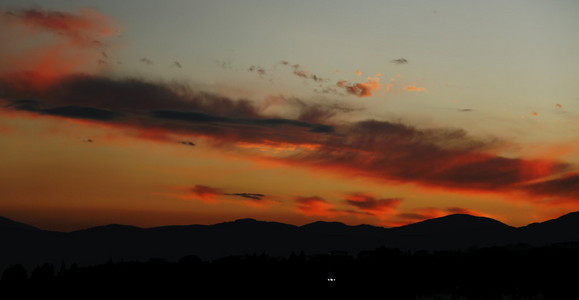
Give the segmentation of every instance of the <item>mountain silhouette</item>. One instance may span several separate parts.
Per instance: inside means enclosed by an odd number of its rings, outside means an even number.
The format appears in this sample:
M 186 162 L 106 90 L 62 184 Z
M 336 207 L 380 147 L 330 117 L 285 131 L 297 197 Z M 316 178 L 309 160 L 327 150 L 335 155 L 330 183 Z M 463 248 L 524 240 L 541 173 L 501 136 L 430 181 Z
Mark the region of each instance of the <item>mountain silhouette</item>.
M 447 250 L 466 249 L 470 247 L 481 246 L 491 246 L 510 243 L 515 240 L 515 228 L 490 218 L 474 216 L 466 214 L 454 214 L 446 216 L 427 220 L 395 228 L 390 229 L 388 233 L 389 238 L 388 240 L 390 247 L 414 250 Z
M 430 219 L 396 228 L 396 230 L 403 231 L 408 231 L 417 233 L 420 232 L 427 234 L 432 234 L 437 232 L 450 231 L 458 232 L 459 231 L 488 231 L 507 230 L 512 227 L 493 219 L 485 217 L 474 216 L 466 214 L 452 214 L 446 216 Z
M 33 226 L 18 222 L 12 220 L 4 217 L 0 216 L 0 230 L 7 229 L 31 230 L 39 230 L 39 229 Z
M 9 265 L 18 264 L 32 266 L 48 263 L 58 265 L 64 262 L 82 265 L 103 263 L 110 260 L 121 261 L 143 261 L 155 257 L 175 261 L 193 254 L 204 260 L 212 260 L 230 256 L 263 253 L 274 256 L 288 256 L 292 253 L 318 254 L 339 251 L 353 254 L 382 247 L 416 251 L 421 250 L 465 250 L 478 247 L 524 244 L 536 246 L 568 242 L 579 242 L 579 211 L 548 221 L 515 228 L 490 218 L 459 214 L 435 218 L 399 227 L 387 228 L 368 225 L 352 226 L 337 222 L 326 222 L 320 221 L 300 226 L 252 219 L 242 219 L 210 225 L 179 225 L 148 228 L 116 224 L 107 225 L 69 232 L 48 231 L 0 217 L 0 271 Z
M 575 242 L 579 241 L 579 216 L 579 212 L 572 212 L 558 218 L 539 223 L 533 223 L 520 228 L 521 234 L 528 243 L 541 245 L 546 244 L 566 242 Z

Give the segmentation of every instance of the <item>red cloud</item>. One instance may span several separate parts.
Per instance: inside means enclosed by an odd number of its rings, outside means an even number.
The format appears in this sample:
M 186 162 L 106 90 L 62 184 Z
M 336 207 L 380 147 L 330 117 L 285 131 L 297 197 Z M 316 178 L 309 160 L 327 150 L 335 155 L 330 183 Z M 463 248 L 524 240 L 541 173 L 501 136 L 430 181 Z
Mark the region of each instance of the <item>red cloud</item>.
M 75 75 L 60 78 L 42 90 L 20 89 L 19 81 L 25 87 L 32 77 L 21 77 L 17 80 L 0 77 L 0 87 L 8 99 L 28 99 L 14 101 L 6 106 L 7 110 L 18 110 L 41 115 L 106 124 L 112 128 L 135 131 L 144 137 L 175 141 L 172 135 L 209 139 L 214 145 L 238 149 L 256 156 L 343 174 L 347 176 L 363 176 L 391 182 L 413 183 L 418 185 L 456 190 L 509 192 L 522 190 L 530 194 L 551 193 L 556 196 L 575 197 L 579 196 L 563 189 L 549 188 L 557 185 L 557 181 L 546 181 L 541 188 L 538 182 L 570 169 L 570 164 L 551 160 L 531 160 L 514 157 L 506 157 L 492 153 L 495 143 L 470 137 L 465 131 L 458 129 L 419 129 L 405 124 L 374 120 L 329 125 L 322 123 L 334 114 L 344 111 L 339 107 L 313 106 L 297 101 L 299 119 L 284 119 L 264 115 L 247 100 L 236 100 L 214 94 L 191 91 L 189 86 L 167 85 L 136 79 L 114 79 L 88 75 Z M 283 146 L 284 151 L 246 151 L 243 145 Z
M 6 12 L 0 15 L 0 25 L 4 27 L 1 37 L 11 41 L 10 47 L 0 47 L 0 54 L 6 62 L 0 67 L 0 78 L 13 81 L 13 89 L 19 83 L 21 90 L 42 89 L 54 83 L 64 76 L 78 72 L 93 73 L 103 68 L 106 62 L 102 57 L 104 44 L 100 40 L 116 32 L 109 18 L 95 11 L 83 9 L 75 13 L 70 13 L 32 9 L 28 10 Z M 24 77 L 27 81 L 21 81 Z
M 215 202 L 217 197 L 218 196 L 223 194 L 223 191 L 221 189 L 202 185 L 194 185 L 190 190 L 190 192 L 194 194 L 196 196 L 201 200 L 205 202 Z
M 527 181 L 539 179 L 567 169 L 569 165 L 561 162 L 542 160 L 530 160 L 504 157 L 487 152 L 492 146 L 492 142 L 477 141 L 467 136 L 463 131 L 450 129 L 428 130 L 419 130 L 409 126 L 381 121 L 364 121 L 337 129 L 339 136 L 334 136 L 316 150 L 286 158 L 293 163 L 299 163 L 329 170 L 335 173 L 363 176 L 404 183 L 414 183 L 425 186 L 438 187 L 454 190 L 489 190 L 500 191 L 518 189 L 518 185 Z
M 377 199 L 371 195 L 360 193 L 354 193 L 349 195 L 348 195 L 345 201 L 348 204 L 355 207 L 363 212 L 379 217 L 383 217 L 387 215 L 392 215 L 396 213 L 396 209 L 398 205 L 403 201 L 399 198 L 391 198 Z
M 295 165 L 300 165 L 342 173 L 346 176 L 363 176 L 391 182 L 412 183 L 424 186 L 455 190 L 486 191 L 533 191 L 525 186 L 526 182 L 535 182 L 566 170 L 571 166 L 562 162 L 547 160 L 530 160 L 493 154 L 490 150 L 496 146 L 495 142 L 474 139 L 461 129 L 420 129 L 404 124 L 385 121 L 362 121 L 348 124 L 330 125 L 315 122 L 322 121 L 344 109 L 337 107 L 308 106 L 300 101 L 298 107 L 303 113 L 298 120 L 266 117 L 246 100 L 235 100 L 217 95 L 197 92 L 184 93 L 188 87 L 170 86 L 133 79 L 114 80 L 102 77 L 85 75 L 65 77 L 43 91 L 31 91 L 23 92 L 5 81 L 0 83 L 8 98 L 29 100 L 17 100 L 8 105 L 8 109 L 64 118 L 97 122 L 127 131 L 137 132 L 144 137 L 174 141 L 173 136 L 203 137 L 209 139 L 215 145 L 227 147 L 238 145 L 237 149 L 246 150 L 245 145 L 272 147 L 283 145 L 283 151 L 251 151 L 253 155 L 273 159 Z M 557 194 L 557 190 L 549 189 L 552 193 Z
M 536 182 L 524 185 L 522 188 L 523 190 L 532 195 L 540 197 L 551 196 L 556 195 L 562 198 L 573 199 L 574 203 L 579 197 L 579 173 L 575 172 L 571 172 L 563 175 L 559 177 L 548 180 Z
M 116 32 L 111 23 L 109 18 L 98 12 L 87 9 L 81 9 L 76 14 L 54 11 L 45 11 L 33 9 L 14 12 L 9 12 L 4 15 L 12 21 L 19 22 L 18 26 L 24 25 L 36 30 L 52 32 L 62 36 L 73 43 L 87 46 L 96 41 L 98 44 L 98 38 L 108 36 Z
M 253 207 L 263 207 L 275 202 L 274 200 L 270 200 L 266 195 L 257 193 L 249 193 L 245 192 L 239 193 L 227 193 L 224 189 L 220 188 L 203 185 L 194 185 L 193 187 L 173 186 L 167 186 L 163 188 L 170 190 L 170 193 L 160 193 L 160 194 L 188 201 L 194 200 L 212 204 L 225 203 L 223 202 L 241 204 Z
M 331 217 L 335 215 L 336 211 L 333 205 L 329 203 L 321 197 L 317 196 L 303 197 L 299 196 L 294 198 L 294 201 L 297 207 L 298 211 L 307 216 L 312 216 Z

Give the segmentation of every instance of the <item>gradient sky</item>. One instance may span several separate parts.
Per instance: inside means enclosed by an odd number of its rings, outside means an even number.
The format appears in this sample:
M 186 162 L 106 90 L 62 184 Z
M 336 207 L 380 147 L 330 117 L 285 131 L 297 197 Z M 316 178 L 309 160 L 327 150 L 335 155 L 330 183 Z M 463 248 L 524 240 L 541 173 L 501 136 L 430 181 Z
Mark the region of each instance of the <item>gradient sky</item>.
M 49 1 L 3 0 L 0 9 L 0 215 L 47 229 L 66 231 L 114 222 L 147 227 L 174 224 L 209 224 L 247 217 L 300 225 L 318 220 L 396 226 L 458 212 L 491 217 L 517 227 L 579 210 L 579 84 L 579 1 L 253 1 Z

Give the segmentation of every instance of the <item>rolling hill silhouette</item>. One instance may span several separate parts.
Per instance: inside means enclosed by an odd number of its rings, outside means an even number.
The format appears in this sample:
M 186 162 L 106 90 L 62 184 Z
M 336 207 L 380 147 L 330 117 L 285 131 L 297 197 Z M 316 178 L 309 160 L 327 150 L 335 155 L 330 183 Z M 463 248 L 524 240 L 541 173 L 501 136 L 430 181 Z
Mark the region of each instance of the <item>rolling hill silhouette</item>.
M 479 217 L 466 214 L 454 214 L 446 216 L 427 220 L 412 224 L 390 229 L 388 233 L 388 242 L 390 247 L 414 250 L 449 250 L 466 249 L 470 247 L 503 245 L 517 241 L 516 233 L 516 229 L 512 227 L 493 219 L 484 217 Z
M 211 225 L 190 225 L 147 228 L 115 224 L 101 226 L 70 232 L 59 232 L 43 230 L 5 218 L 0 217 L 0 269 L 16 263 L 31 266 L 47 263 L 58 265 L 64 262 L 82 265 L 103 263 L 109 260 L 122 261 L 140 261 L 155 257 L 175 261 L 188 255 L 196 255 L 205 261 L 235 255 L 264 253 L 275 256 L 287 256 L 293 253 L 317 254 L 332 251 L 345 251 L 351 254 L 383 247 L 407 250 L 465 250 L 469 248 L 521 244 L 536 246 L 567 242 L 579 242 L 579 212 L 574 212 L 546 222 L 532 224 L 518 228 L 509 226 L 493 219 L 462 214 L 455 214 L 398 227 L 386 228 L 367 225 L 350 226 L 339 222 L 316 222 L 300 226 L 249 219 L 243 219 Z
M 22 223 L 17 222 L 4 217 L 0 216 L 0 230 L 5 229 L 11 229 L 32 230 L 39 230 L 38 228 Z

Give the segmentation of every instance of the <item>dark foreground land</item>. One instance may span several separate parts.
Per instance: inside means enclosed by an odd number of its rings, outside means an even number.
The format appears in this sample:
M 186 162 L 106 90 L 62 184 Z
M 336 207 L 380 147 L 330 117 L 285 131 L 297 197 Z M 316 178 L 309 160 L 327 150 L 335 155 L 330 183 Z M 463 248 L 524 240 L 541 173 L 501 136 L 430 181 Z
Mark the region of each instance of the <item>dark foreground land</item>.
M 276 298 L 319 295 L 327 299 L 331 297 L 373 295 L 383 299 L 579 299 L 579 243 L 567 243 L 540 247 L 532 247 L 522 245 L 474 249 L 463 251 L 407 251 L 385 248 L 361 252 L 355 255 L 339 252 L 310 256 L 299 253 L 284 257 L 277 257 L 261 254 L 226 257 L 205 262 L 193 255 L 184 257 L 174 263 L 159 258 L 141 262 L 111 261 L 104 264 L 87 266 L 43 264 L 29 270 L 21 265 L 14 265 L 4 270 L 0 283 L 0 291 L 14 290 L 23 296 L 38 294 L 82 297 L 87 296 L 162 296 L 166 299 L 200 298 L 204 292 L 214 296 L 248 296 Z

